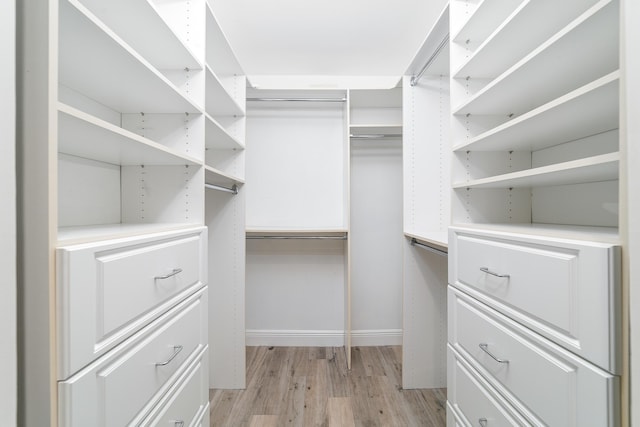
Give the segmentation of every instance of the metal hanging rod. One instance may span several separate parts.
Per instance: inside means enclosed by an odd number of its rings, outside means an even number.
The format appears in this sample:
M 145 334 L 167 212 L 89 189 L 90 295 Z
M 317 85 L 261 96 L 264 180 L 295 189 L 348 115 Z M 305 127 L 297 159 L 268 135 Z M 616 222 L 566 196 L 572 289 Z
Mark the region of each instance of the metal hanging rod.
M 230 188 L 225 187 L 217 185 L 206 183 L 204 185 L 206 189 L 211 189 L 219 191 L 231 193 L 235 195 L 238 194 L 238 189 L 236 185 L 234 185 Z
M 255 235 L 247 236 L 246 235 L 246 239 L 251 240 L 305 240 L 347 240 L 347 236 L 299 236 L 267 235 L 261 236 Z
M 449 41 L 449 32 L 446 35 L 426 62 L 425 64 L 417 74 L 413 76 L 410 81 L 410 85 L 413 86 L 417 85 L 419 81 L 429 67 L 435 60 L 441 51 L 447 44 Z
M 395 138 L 401 138 L 403 134 L 352 134 L 351 133 L 350 138 L 355 139 L 376 139 Z
M 411 242 L 411 245 L 419 247 L 435 254 L 442 256 L 448 256 L 448 252 L 438 249 L 422 243 L 418 242 L 416 238 L 412 238 L 410 244 Z
M 257 101 L 276 102 L 284 101 L 291 102 L 346 102 L 347 99 L 344 97 L 340 98 L 247 98 L 246 100 L 249 102 Z

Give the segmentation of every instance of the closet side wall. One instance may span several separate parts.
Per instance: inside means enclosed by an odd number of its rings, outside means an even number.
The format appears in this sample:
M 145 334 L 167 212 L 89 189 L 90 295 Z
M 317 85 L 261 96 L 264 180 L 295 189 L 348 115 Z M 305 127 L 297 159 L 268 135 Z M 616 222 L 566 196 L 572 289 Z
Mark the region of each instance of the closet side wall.
M 16 391 L 17 354 L 16 331 L 16 204 L 15 147 L 15 65 L 15 0 L 5 0 L 0 15 L 0 57 L 2 61 L 0 68 L 0 91 L 3 95 L 0 102 L 0 193 L 4 196 L 3 207 L 0 211 L 0 269 L 3 273 L 3 284 L 0 288 L 0 309 L 4 319 L 0 326 L 0 338 L 4 344 L 0 353 L 0 376 L 3 380 L 0 384 L 0 425 L 15 425 L 17 400 Z

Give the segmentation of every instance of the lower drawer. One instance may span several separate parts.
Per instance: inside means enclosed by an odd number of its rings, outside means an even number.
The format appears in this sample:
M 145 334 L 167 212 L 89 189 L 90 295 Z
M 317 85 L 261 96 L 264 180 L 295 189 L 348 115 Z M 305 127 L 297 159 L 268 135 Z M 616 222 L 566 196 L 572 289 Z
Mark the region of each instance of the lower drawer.
M 207 353 L 205 352 L 185 373 L 159 403 L 153 411 L 141 425 L 146 426 L 192 426 L 197 424 L 207 407 L 208 401 L 208 394 Z
M 590 425 L 605 426 L 614 426 L 619 424 L 619 378 L 606 372 L 534 333 L 508 318 L 473 299 L 453 287 L 449 287 L 449 344 L 515 408 L 535 424 L 569 427 Z
M 59 425 L 64 426 L 123 426 L 146 416 L 162 395 L 166 393 L 194 360 L 198 358 L 206 348 L 207 338 L 207 295 L 206 287 L 185 300 L 112 351 L 96 361 L 67 380 L 58 383 L 59 405 Z
M 448 373 L 447 396 L 450 409 L 455 412 L 456 417 L 465 421 L 463 425 L 484 426 L 502 426 L 507 427 L 516 425 L 521 426 L 527 426 L 531 425 L 506 402 L 484 379 L 478 375 L 468 363 L 455 352 L 452 347 L 448 346 Z

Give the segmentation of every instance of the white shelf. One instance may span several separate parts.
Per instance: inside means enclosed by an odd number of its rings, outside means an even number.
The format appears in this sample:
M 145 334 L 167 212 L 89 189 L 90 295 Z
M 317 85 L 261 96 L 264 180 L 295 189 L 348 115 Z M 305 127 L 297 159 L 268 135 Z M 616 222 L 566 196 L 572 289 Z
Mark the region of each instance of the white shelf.
M 201 228 L 201 224 L 171 223 L 119 223 L 117 224 L 104 224 L 85 226 L 63 227 L 58 228 L 57 241 L 57 246 L 59 247 L 73 244 L 86 243 L 110 239 L 123 238 L 141 235 L 149 235 L 153 233 L 160 233 L 168 231 L 181 230 L 187 230 L 193 228 Z
M 257 227 L 248 227 L 246 230 L 246 236 L 289 236 L 293 237 L 297 236 L 306 237 L 316 236 L 321 237 L 341 237 L 349 235 L 347 229 L 325 229 L 321 228 L 317 229 L 283 228 Z
M 353 125 L 353 124 L 349 126 L 351 135 L 402 135 L 402 124 L 363 124 Z
M 616 152 L 567 162 L 516 172 L 454 184 L 453 189 L 476 188 L 519 188 L 564 185 L 617 180 L 620 155 Z
M 64 104 L 58 103 L 59 130 L 58 152 L 118 165 L 202 165 L 200 161 L 194 158 L 182 155 L 158 143 L 102 120 Z
M 211 8 L 208 0 L 206 3 L 206 61 L 215 71 L 215 73 L 221 76 L 230 76 L 243 74 L 242 69 L 235 55 L 226 36 L 219 25 Z
M 207 149 L 245 149 L 244 144 L 231 134 L 217 121 L 208 114 L 205 114 L 206 121 L 205 124 L 205 145 Z
M 457 223 L 452 226 L 473 230 L 498 232 L 501 233 L 508 233 L 512 238 L 514 234 L 519 234 L 525 236 L 540 236 L 546 238 L 581 240 L 609 244 L 620 244 L 619 230 L 615 227 L 581 226 L 575 225 L 531 223 L 517 223 L 509 224 L 495 223 L 491 224 L 483 223 Z
M 454 151 L 492 151 L 509 150 L 518 151 L 525 150 L 536 151 L 563 142 L 571 141 L 599 133 L 618 128 L 619 98 L 619 71 L 612 73 L 559 98 L 471 139 L 468 143 L 454 147 Z
M 221 116 L 243 116 L 245 113 L 243 107 L 239 105 L 230 93 L 226 89 L 220 80 L 208 64 L 206 67 L 206 80 L 205 84 L 206 88 L 206 112 L 214 117 Z
M 430 246 L 444 251 L 448 251 L 448 231 L 435 231 L 431 232 L 427 232 L 422 234 L 418 234 L 403 232 L 406 237 L 415 239 L 420 242 L 422 242 Z
M 60 2 L 59 75 L 60 83 L 116 111 L 123 113 L 201 113 L 200 109 L 156 69 L 81 5 L 76 5 L 64 0 Z
M 231 188 L 234 185 L 244 184 L 244 179 L 239 178 L 214 168 L 208 165 L 205 165 L 205 183 Z
M 455 78 L 494 78 L 503 72 L 513 64 L 560 30 L 564 26 L 570 22 L 571 18 L 579 15 L 589 6 L 582 2 L 547 0 L 527 0 L 522 3 L 475 51 L 471 57 L 454 73 Z M 470 39 L 478 39 L 474 34 L 469 34 Z M 514 40 L 519 40 L 515 44 Z
M 478 114 L 483 115 L 506 115 L 511 114 L 520 115 L 578 87 L 586 84 L 618 69 L 618 48 L 612 50 L 612 46 L 618 46 L 618 33 L 617 29 L 618 13 L 617 3 L 602 2 L 585 13 L 502 74 L 473 96 L 469 101 L 454 109 L 454 115 Z
M 480 43 L 488 37 L 512 12 L 523 0 L 480 0 L 473 13 L 461 27 L 456 34 L 452 36 L 452 40 L 457 43 L 465 43 L 468 39 L 476 43 Z
M 194 54 L 177 36 L 161 16 L 153 2 L 146 0 L 109 0 L 107 8 L 103 0 L 68 0 L 74 4 L 82 4 L 92 11 L 98 18 L 128 43 L 134 49 L 157 69 L 202 69 L 203 65 Z

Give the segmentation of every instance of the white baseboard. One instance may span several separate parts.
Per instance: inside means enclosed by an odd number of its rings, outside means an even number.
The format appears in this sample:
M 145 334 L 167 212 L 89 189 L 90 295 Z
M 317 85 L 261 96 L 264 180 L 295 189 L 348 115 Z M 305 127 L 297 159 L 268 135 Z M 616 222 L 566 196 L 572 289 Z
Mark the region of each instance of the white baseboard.
M 344 346 L 344 330 L 246 330 L 246 345 L 249 346 L 320 347 L 339 347 Z M 352 346 L 369 346 L 402 345 L 402 329 L 386 329 L 384 330 L 364 330 L 352 331 Z

